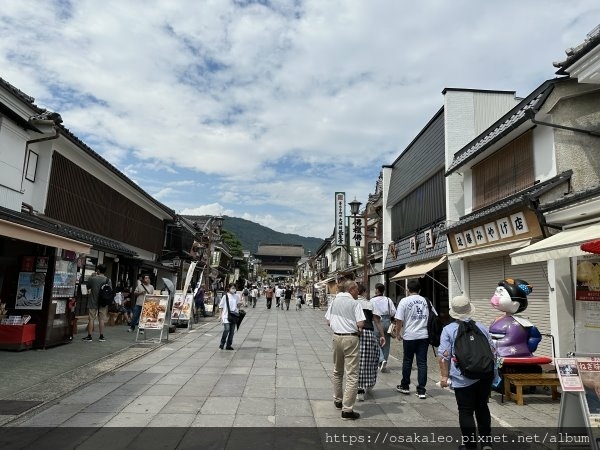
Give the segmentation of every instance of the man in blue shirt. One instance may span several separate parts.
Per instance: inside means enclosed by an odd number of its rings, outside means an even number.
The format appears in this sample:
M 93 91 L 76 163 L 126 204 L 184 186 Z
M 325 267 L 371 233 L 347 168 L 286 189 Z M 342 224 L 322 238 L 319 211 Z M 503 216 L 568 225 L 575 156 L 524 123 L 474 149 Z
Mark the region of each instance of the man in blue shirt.
M 482 441 L 482 450 L 491 450 L 491 417 L 487 402 L 491 392 L 492 378 L 486 379 L 472 379 L 465 377 L 457 366 L 454 355 L 454 346 L 460 321 L 470 321 L 475 309 L 468 297 L 464 296 L 456 296 L 450 303 L 450 316 L 456 320 L 443 328 L 438 352 L 441 378 L 439 383 L 442 388 L 450 386 L 454 389 L 459 415 L 459 423 L 464 444 L 458 448 L 465 449 L 477 449 L 477 427 L 479 432 L 479 436 Z M 493 353 L 495 354 L 495 347 L 487 329 L 482 323 L 475 322 L 478 327 L 484 334 L 488 340 Z M 476 428 L 475 418 L 477 422 Z

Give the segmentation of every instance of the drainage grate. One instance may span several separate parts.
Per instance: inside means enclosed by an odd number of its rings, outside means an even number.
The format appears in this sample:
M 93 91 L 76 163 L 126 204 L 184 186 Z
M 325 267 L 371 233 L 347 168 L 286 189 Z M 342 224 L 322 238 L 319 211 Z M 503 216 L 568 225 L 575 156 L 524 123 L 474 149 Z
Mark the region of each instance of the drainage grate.
M 18 415 L 42 403 L 41 401 L 32 401 L 10 400 L 0 400 L 0 415 Z

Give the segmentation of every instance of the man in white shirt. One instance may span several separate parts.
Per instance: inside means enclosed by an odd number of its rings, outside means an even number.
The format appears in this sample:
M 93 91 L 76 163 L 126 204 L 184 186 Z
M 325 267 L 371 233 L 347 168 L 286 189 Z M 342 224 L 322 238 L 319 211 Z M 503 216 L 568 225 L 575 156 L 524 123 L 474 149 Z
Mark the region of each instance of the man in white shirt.
M 228 317 L 230 312 L 234 313 L 238 313 L 239 307 L 241 303 L 240 297 L 237 293 L 236 286 L 233 282 L 228 287 L 228 291 L 224 293 L 219 305 L 219 310 L 221 322 L 223 323 L 224 327 L 219 348 L 223 349 L 226 344 L 225 350 L 235 350 L 232 346 L 233 337 L 235 332 L 236 324 L 229 322 Z
M 418 375 L 417 396 L 421 399 L 426 399 L 427 365 L 428 337 L 427 325 L 429 313 L 427 300 L 420 295 L 421 286 L 418 280 L 410 280 L 407 284 L 408 295 L 399 302 L 396 314 L 397 339 L 403 342 L 402 380 L 395 390 L 406 395 L 410 394 L 409 386 L 413 360 L 416 355 Z
M 354 420 L 359 418 L 360 414 L 352 410 L 357 397 L 360 356 L 359 351 L 360 347 L 359 334 L 365 324 L 365 317 L 359 302 L 355 301 L 358 297 L 358 286 L 356 282 L 351 280 L 344 280 L 338 284 L 338 293 L 329 306 L 325 317 L 333 333 L 333 354 L 334 366 L 333 377 L 334 403 L 335 407 L 342 410 L 341 419 Z M 346 384 L 343 390 L 343 384 L 344 372 L 346 376 Z

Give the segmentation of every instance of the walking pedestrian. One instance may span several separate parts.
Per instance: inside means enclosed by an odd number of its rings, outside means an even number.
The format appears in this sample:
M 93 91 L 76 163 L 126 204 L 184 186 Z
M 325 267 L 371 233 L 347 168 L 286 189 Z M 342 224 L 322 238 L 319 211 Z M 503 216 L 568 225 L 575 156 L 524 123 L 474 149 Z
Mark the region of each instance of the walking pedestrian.
M 387 331 L 396 313 L 396 308 L 392 300 L 388 297 L 384 295 L 385 291 L 385 287 L 382 283 L 375 284 L 375 296 L 371 300 L 373 307 L 374 314 L 380 318 L 381 328 L 384 334 L 380 334 L 379 328 L 375 328 L 375 338 L 379 341 L 382 336 L 385 338 L 385 343 L 380 347 L 379 358 L 379 369 L 383 372 L 388 372 L 387 366 L 389 359 L 390 348 L 392 337 Z
M 297 288 L 296 297 L 296 310 L 300 310 L 303 303 L 304 297 L 304 293 L 301 287 L 299 287 Z
M 407 284 L 408 295 L 399 302 L 395 317 L 396 321 L 397 339 L 403 343 L 402 380 L 395 390 L 406 395 L 410 394 L 409 387 L 413 360 L 416 355 L 417 369 L 417 396 L 421 399 L 426 399 L 427 367 L 428 333 L 427 326 L 429 311 L 427 300 L 419 294 L 421 289 L 419 280 L 409 280 Z
M 265 294 L 267 309 L 271 309 L 273 296 L 274 294 L 273 290 L 270 285 L 268 285 L 265 290 Z
M 381 327 L 381 321 L 379 316 L 374 314 L 372 301 L 366 299 L 365 294 L 366 288 L 359 282 L 357 300 L 361 306 L 365 319 L 364 326 L 360 335 L 360 360 L 357 397 L 359 401 L 364 401 L 366 392 L 374 387 L 376 383 L 379 361 L 380 349 L 385 343 L 385 338 L 384 333 Z M 374 328 L 378 329 L 379 340 L 375 337 Z
M 88 301 L 88 313 L 87 336 L 81 339 L 84 341 L 88 342 L 92 342 L 92 333 L 94 330 L 94 324 L 97 319 L 98 321 L 99 333 L 99 342 L 105 342 L 104 331 L 104 326 L 108 311 L 108 306 L 100 307 L 99 302 L 98 295 L 102 286 L 107 283 L 112 286 L 111 280 L 106 275 L 106 266 L 103 264 L 98 264 L 95 271 L 86 282 L 86 286 L 91 292 Z
M 290 303 L 293 295 L 293 291 L 291 286 L 289 285 L 287 285 L 284 291 L 284 298 L 286 309 L 287 310 L 289 310 Z M 282 304 L 282 308 L 283 310 L 283 306 Z
M 442 331 L 440 343 L 438 350 L 440 373 L 440 387 L 453 387 L 459 415 L 459 424 L 463 438 L 463 445 L 458 448 L 467 449 L 477 449 L 477 441 L 482 443 L 481 450 L 491 450 L 491 417 L 488 405 L 488 399 L 490 395 L 493 378 L 481 379 L 470 379 L 463 375 L 457 366 L 453 352 L 460 322 L 471 321 L 475 309 L 468 297 L 458 296 L 451 299 L 449 315 L 457 320 L 445 326 Z M 478 322 L 474 323 L 488 340 L 493 353 L 495 354 L 494 342 L 489 334 L 487 327 Z M 494 376 L 498 375 L 496 367 Z
M 341 417 L 347 420 L 357 420 L 361 415 L 353 410 L 357 395 L 360 358 L 359 334 L 365 323 L 365 317 L 359 303 L 354 300 L 358 297 L 358 284 L 351 280 L 344 280 L 338 284 L 338 293 L 329 306 L 325 316 L 328 324 L 332 330 L 333 356 L 334 367 L 333 376 L 334 403 L 335 407 L 342 410 Z M 344 373 L 346 377 L 345 390 L 343 384 Z
M 201 311 L 202 317 L 207 317 L 204 300 L 205 292 L 205 290 L 199 281 L 198 284 L 196 291 L 194 295 L 194 301 L 196 314 L 200 311 Z
M 276 307 L 277 308 L 279 308 L 281 303 L 281 309 L 283 310 L 282 298 L 284 294 L 284 289 L 279 285 L 277 285 L 275 289 Z
M 257 289 L 256 285 L 253 285 L 250 291 L 250 297 L 253 309 L 254 308 L 256 307 L 257 300 L 259 293 L 258 289 Z
M 140 284 L 139 283 L 134 292 L 135 303 L 133 319 L 130 327 L 127 332 L 133 332 L 136 326 L 138 326 L 141 313 L 144 302 L 147 295 L 152 295 L 154 292 L 154 287 L 150 283 L 150 275 L 144 275 Z M 139 330 L 142 335 L 145 330 Z
M 242 302 L 244 307 L 247 307 L 248 305 L 248 300 L 250 292 L 247 286 L 245 286 L 242 292 Z
M 236 323 L 230 323 L 228 319 L 229 311 L 234 313 L 238 312 L 241 300 L 237 292 L 235 283 L 231 283 L 228 287 L 228 291 L 223 296 L 220 302 L 219 307 L 220 317 L 224 327 L 219 348 L 223 349 L 225 345 L 225 350 L 233 350 L 232 343 L 235 331 Z

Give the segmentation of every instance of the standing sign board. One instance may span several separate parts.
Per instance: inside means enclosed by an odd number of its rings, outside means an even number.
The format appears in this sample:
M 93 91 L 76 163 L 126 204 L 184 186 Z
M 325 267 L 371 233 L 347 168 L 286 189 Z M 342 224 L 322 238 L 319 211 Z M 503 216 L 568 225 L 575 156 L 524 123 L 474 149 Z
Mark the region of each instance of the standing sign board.
M 165 320 L 168 307 L 169 297 L 168 295 L 146 295 L 143 304 L 138 327 L 138 333 L 136 337 L 136 341 L 139 336 L 140 330 L 148 331 L 149 330 L 156 330 L 160 331 L 159 343 L 162 339 L 163 327 Z
M 557 367 L 563 393 L 562 393 L 559 417 L 558 431 L 579 429 L 588 435 L 590 448 L 600 450 L 600 438 L 594 435 L 600 424 L 600 355 L 591 357 L 565 358 L 557 358 L 555 362 Z
M 177 291 L 174 298 L 172 311 L 171 316 L 172 320 L 185 321 L 189 321 L 192 313 L 193 298 L 193 294 L 184 295 L 182 291 Z

